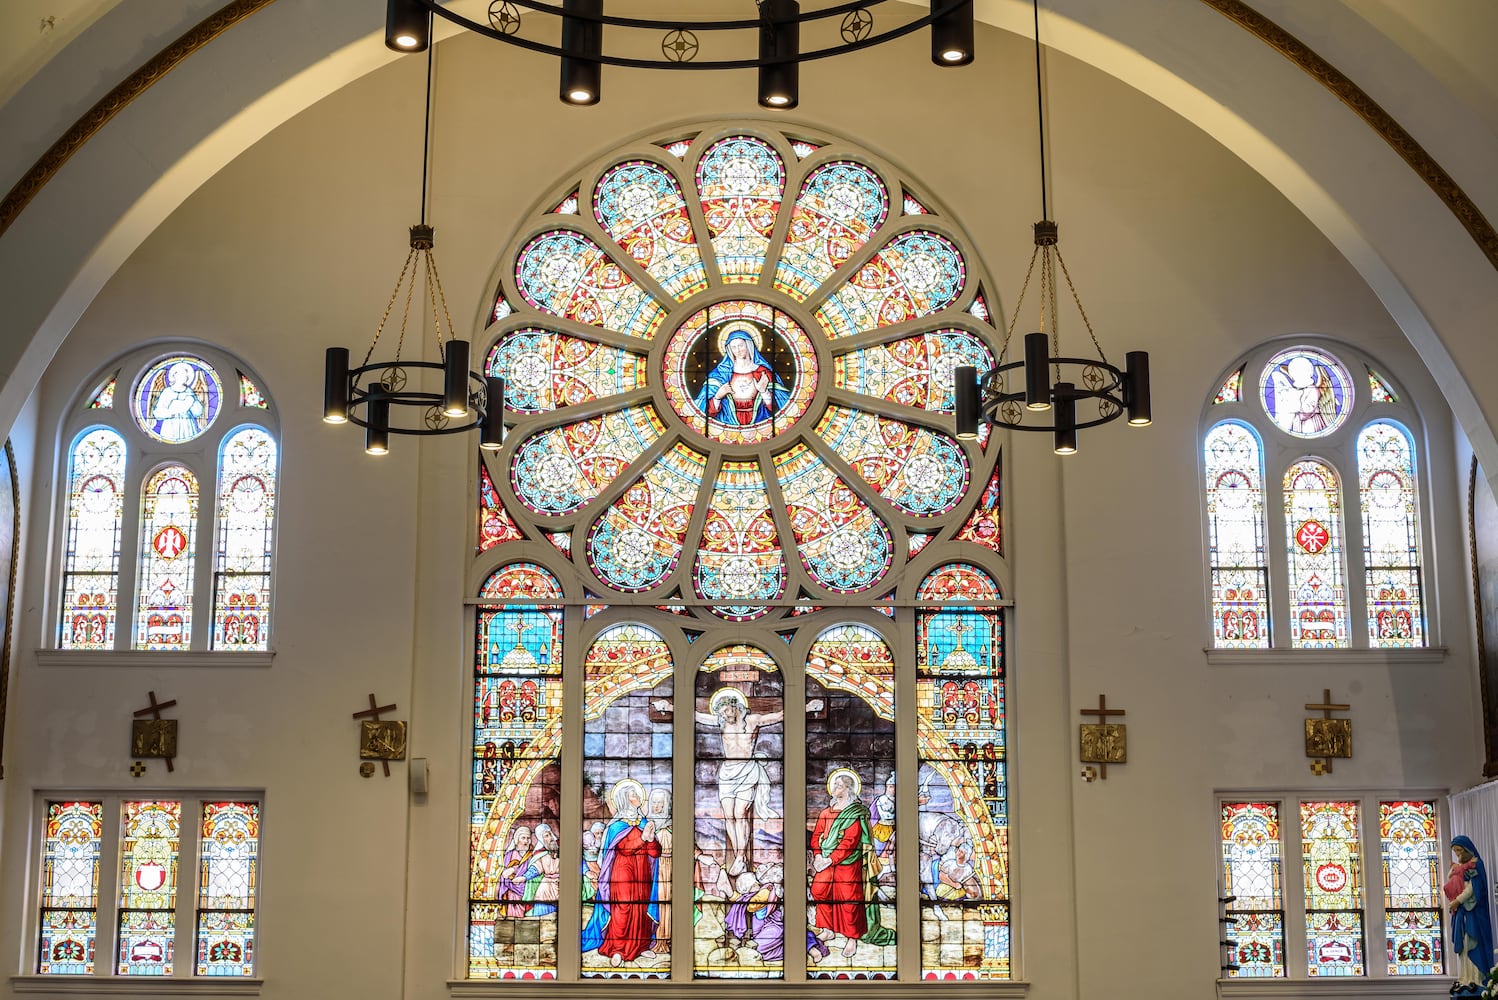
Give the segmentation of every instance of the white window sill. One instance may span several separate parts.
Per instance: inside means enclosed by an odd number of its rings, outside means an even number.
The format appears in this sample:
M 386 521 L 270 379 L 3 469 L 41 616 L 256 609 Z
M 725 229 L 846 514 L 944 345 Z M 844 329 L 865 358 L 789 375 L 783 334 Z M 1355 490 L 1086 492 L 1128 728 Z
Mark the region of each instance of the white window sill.
M 503 997 L 512 1000 L 596 1000 L 606 994 L 671 998 L 718 997 L 760 998 L 775 995 L 790 997 L 811 995 L 841 997 L 871 993 L 884 1000 L 916 1000 L 938 996 L 994 1000 L 1024 1000 L 1030 983 L 1021 981 L 918 981 L 815 980 L 799 983 L 767 980 L 615 981 L 593 979 L 580 982 L 561 982 L 553 980 L 455 980 L 447 982 L 450 997 Z
M 221 977 L 167 978 L 163 977 L 38 976 L 16 976 L 8 980 L 13 994 L 40 994 L 86 996 L 113 995 L 132 996 L 142 998 L 153 996 L 193 996 L 226 997 L 260 996 L 264 980 Z
M 1449 975 L 1372 979 L 1361 977 L 1342 977 L 1302 980 L 1274 979 L 1237 979 L 1217 980 L 1217 996 L 1223 1000 L 1325 1000 L 1330 997 L 1358 998 L 1379 998 L 1410 997 L 1433 998 L 1448 997 L 1453 978 Z
M 1331 649 L 1204 649 L 1208 664 L 1215 666 L 1284 666 L 1288 665 L 1385 666 L 1434 664 L 1444 661 L 1450 651 L 1445 647 L 1377 649 L 1361 648 Z
M 215 651 L 69 650 L 39 649 L 34 652 L 39 667 L 105 667 L 110 669 L 124 667 L 177 667 L 200 668 L 233 667 L 262 668 L 271 666 L 275 651 L 235 652 Z

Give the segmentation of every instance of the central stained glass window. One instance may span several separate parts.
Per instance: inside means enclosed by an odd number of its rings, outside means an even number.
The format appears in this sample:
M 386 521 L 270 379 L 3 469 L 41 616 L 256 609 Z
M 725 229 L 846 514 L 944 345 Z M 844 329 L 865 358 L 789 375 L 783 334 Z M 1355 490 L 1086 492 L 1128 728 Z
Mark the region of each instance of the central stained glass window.
M 506 445 L 481 461 L 476 490 L 474 725 L 467 975 L 471 978 L 1001 979 L 1010 976 L 1007 775 L 999 447 L 986 436 L 967 444 L 952 436 L 953 369 L 994 367 L 992 314 L 963 230 L 891 165 L 838 139 L 757 126 L 709 127 L 638 142 L 580 172 L 537 207 L 502 259 L 488 325 L 487 373 L 507 379 Z

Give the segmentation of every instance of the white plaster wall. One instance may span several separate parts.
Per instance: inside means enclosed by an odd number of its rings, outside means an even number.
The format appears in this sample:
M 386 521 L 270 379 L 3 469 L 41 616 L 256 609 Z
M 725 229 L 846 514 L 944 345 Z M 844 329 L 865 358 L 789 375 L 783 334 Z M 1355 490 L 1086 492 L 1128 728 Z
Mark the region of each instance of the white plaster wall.
M 1259 175 L 1180 118 L 1101 73 L 1058 55 L 1049 60 L 1055 208 L 1069 265 L 1106 349 L 1150 349 L 1155 373 L 1155 426 L 1085 431 L 1080 454 L 1063 462 L 1034 434 L 1011 442 L 1005 525 L 1017 604 L 1012 627 L 1016 873 L 1023 973 L 1036 999 L 1211 997 L 1217 969 L 1214 789 L 1463 787 L 1480 765 L 1462 580 L 1450 413 L 1403 334 L 1339 253 Z M 422 62 L 411 58 L 374 73 L 289 121 L 211 178 L 149 237 L 90 305 L 36 391 L 36 451 L 50 454 L 63 407 L 100 363 L 150 337 L 200 336 L 240 355 L 262 374 L 284 420 L 273 667 L 252 670 L 39 667 L 27 652 L 44 640 L 55 466 L 41 460 L 34 481 L 0 850 L 0 970 L 25 971 L 33 947 L 21 931 L 31 900 L 28 825 L 34 788 L 264 788 L 266 811 L 261 951 L 266 997 L 445 998 L 461 919 L 471 619 L 461 606 L 470 559 L 472 440 L 397 441 L 385 460 L 364 457 L 357 432 L 318 421 L 323 348 L 365 345 L 393 282 L 417 206 Z M 1356 342 L 1386 364 L 1424 407 L 1432 489 L 1425 508 L 1438 525 L 1433 588 L 1446 599 L 1439 636 L 1452 655 L 1435 667 L 1208 667 L 1195 441 L 1202 404 L 1225 365 L 1264 339 L 1301 331 Z M 648 127 L 684 118 L 758 116 L 749 75 L 690 76 L 691 105 L 677 105 L 654 76 L 606 71 L 604 105 L 572 110 L 551 100 L 554 66 L 464 38 L 440 45 L 432 199 L 444 284 L 461 328 L 478 331 L 499 251 L 523 213 L 570 170 Z M 1029 224 L 1039 217 L 1029 42 L 984 28 L 982 61 L 958 73 L 930 68 L 920 39 L 843 63 L 804 67 L 799 121 L 839 132 L 902 165 L 966 223 L 1006 318 L 1031 250 Z M 412 722 L 412 755 L 431 759 L 432 792 L 413 803 L 402 777 L 360 779 L 351 715 L 372 691 Z M 180 701 L 182 751 L 176 774 L 129 778 L 125 721 L 149 688 Z M 1326 687 L 1352 704 L 1360 755 L 1318 780 L 1300 752 L 1301 707 Z M 1093 785 L 1077 776 L 1075 714 L 1102 693 L 1129 712 L 1131 762 Z

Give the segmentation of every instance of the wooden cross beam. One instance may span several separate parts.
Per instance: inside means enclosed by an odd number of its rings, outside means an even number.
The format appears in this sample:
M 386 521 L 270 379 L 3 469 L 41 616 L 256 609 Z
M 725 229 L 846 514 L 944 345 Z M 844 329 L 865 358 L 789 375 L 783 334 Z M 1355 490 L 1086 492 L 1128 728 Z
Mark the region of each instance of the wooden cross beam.
M 1088 708 L 1079 710 L 1079 714 L 1083 716 L 1095 716 L 1097 721 L 1093 725 L 1107 725 L 1109 717 L 1116 716 L 1124 716 L 1126 710 L 1114 709 L 1109 709 L 1106 704 L 1106 695 L 1099 694 L 1099 706 L 1095 709 Z M 1104 761 L 1098 761 L 1098 777 L 1106 781 L 1108 762 Z M 1090 782 L 1091 778 L 1086 776 L 1084 771 L 1084 778 Z
M 352 714 L 352 718 L 356 720 L 369 719 L 376 722 L 381 721 L 380 717 L 381 713 L 395 711 L 397 707 L 396 703 L 380 706 L 374 694 L 368 693 L 369 708 Z M 382 760 L 381 763 L 386 777 L 390 776 L 389 760 Z
M 1332 721 L 1332 712 L 1350 712 L 1350 704 L 1332 703 L 1330 699 L 1330 689 L 1323 689 L 1323 701 L 1318 704 L 1306 703 L 1305 710 L 1321 712 L 1323 721 Z M 1329 755 L 1313 760 L 1310 766 L 1312 771 L 1319 776 L 1332 773 L 1333 769 L 1333 756 Z M 1312 720 L 1307 720 L 1308 744 L 1310 740 L 1309 735 Z M 1344 756 L 1351 756 L 1349 752 L 1339 755 Z M 1311 751 L 1308 745 L 1308 756 Z
M 146 707 L 133 712 L 133 718 L 141 718 L 149 714 L 154 721 L 161 722 L 161 710 L 178 705 L 176 699 L 172 699 L 158 703 L 154 690 L 148 692 L 148 697 L 150 704 Z M 174 772 L 174 762 L 172 757 L 164 757 L 169 772 Z

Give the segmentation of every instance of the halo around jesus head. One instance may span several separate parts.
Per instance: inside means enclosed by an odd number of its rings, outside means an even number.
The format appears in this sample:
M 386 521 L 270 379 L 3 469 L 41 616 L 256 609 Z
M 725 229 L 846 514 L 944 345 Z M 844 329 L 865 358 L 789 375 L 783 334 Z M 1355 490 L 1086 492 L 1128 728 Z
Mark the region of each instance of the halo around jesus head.
M 741 690 L 733 687 L 725 687 L 720 689 L 711 696 L 709 703 L 709 707 L 712 714 L 717 715 L 724 704 L 728 702 L 734 702 L 739 707 L 741 716 L 748 712 L 748 700 Z

